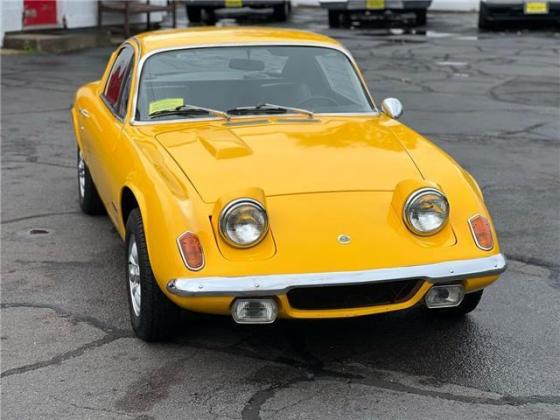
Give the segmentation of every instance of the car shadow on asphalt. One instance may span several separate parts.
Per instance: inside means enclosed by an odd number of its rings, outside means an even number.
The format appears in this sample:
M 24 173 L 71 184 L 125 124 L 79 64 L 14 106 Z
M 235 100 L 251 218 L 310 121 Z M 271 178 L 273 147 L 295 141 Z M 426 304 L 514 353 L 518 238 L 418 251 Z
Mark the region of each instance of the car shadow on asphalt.
M 237 325 L 230 317 L 192 314 L 180 326 L 179 333 L 172 342 L 174 345 L 192 347 L 277 363 L 304 370 L 319 373 L 334 366 L 337 371 L 349 364 L 358 364 L 374 370 L 408 371 L 419 375 L 446 376 L 446 372 L 452 370 L 454 376 L 470 376 L 472 372 L 472 361 L 480 352 L 481 347 L 486 347 L 484 335 L 471 315 L 461 318 L 447 318 L 431 313 L 424 307 L 400 312 L 345 319 L 315 320 L 279 320 L 269 325 Z

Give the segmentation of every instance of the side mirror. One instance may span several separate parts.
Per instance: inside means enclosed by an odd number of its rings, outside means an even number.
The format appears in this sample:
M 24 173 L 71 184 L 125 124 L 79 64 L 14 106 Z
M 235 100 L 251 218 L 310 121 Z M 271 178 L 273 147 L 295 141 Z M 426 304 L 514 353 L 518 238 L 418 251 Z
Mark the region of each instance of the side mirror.
M 394 98 L 387 98 L 383 100 L 381 105 L 383 112 L 393 119 L 399 119 L 403 113 L 403 108 L 402 104 L 398 99 Z

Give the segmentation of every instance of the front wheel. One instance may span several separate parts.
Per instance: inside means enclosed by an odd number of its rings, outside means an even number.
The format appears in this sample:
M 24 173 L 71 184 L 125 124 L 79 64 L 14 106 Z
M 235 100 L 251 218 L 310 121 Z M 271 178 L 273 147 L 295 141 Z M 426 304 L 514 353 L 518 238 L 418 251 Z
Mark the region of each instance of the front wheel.
M 141 215 L 138 209 L 133 209 L 129 215 L 126 227 L 127 286 L 130 315 L 132 327 L 136 335 L 143 340 L 150 342 L 160 341 L 171 337 L 180 319 L 180 309 L 163 294 L 156 281 L 150 264 Z

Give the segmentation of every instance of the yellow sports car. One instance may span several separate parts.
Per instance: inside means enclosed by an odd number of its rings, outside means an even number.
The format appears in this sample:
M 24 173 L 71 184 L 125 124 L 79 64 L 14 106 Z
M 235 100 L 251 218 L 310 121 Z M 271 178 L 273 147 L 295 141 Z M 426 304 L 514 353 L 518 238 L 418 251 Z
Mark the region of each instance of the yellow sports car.
M 106 211 L 126 244 L 127 285 L 132 327 L 139 338 L 151 341 L 167 338 L 173 331 L 182 309 L 231 316 L 238 323 L 272 323 L 277 318 L 334 318 L 359 316 L 401 310 L 422 305 L 447 316 L 467 313 L 476 307 L 486 286 L 494 282 L 507 266 L 481 192 L 473 177 L 432 143 L 397 121 L 403 110 L 399 100 L 388 98 L 376 106 L 349 51 L 330 37 L 296 30 L 227 27 L 156 31 L 128 39 L 112 54 L 102 79 L 79 88 L 71 111 L 77 144 L 77 162 L 80 206 L 88 215 Z

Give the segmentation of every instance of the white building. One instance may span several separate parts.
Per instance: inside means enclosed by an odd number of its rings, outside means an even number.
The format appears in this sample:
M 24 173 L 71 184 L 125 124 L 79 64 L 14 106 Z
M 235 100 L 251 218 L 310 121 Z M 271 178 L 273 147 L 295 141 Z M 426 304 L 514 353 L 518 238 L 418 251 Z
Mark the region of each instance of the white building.
M 97 26 L 97 0 L 0 0 L 0 44 L 3 43 L 4 33 L 7 32 L 38 29 L 67 28 L 71 29 L 75 28 L 92 27 Z M 433 0 L 432 9 L 437 10 L 472 11 L 478 9 L 479 0 Z M 122 15 L 104 14 L 103 19 L 104 24 L 118 23 L 122 22 Z M 296 5 L 318 5 L 318 0 L 291 0 Z M 155 23 L 163 19 L 163 13 L 151 13 L 151 21 Z M 137 15 L 132 17 L 131 23 L 145 22 L 146 15 Z M 151 4 L 165 4 L 167 0 L 151 0 Z M 182 7 L 179 3 L 178 7 Z
M 3 42 L 5 32 L 39 29 L 69 28 L 70 29 L 97 26 L 97 0 L 0 0 L 0 42 Z M 108 25 L 122 22 L 122 15 L 114 14 L 103 14 L 103 23 Z M 153 23 L 161 22 L 163 18 L 163 13 L 151 13 L 150 18 Z M 146 22 L 146 15 L 136 15 L 130 18 L 132 23 Z M 167 0 L 151 0 L 150 4 L 165 4 Z

